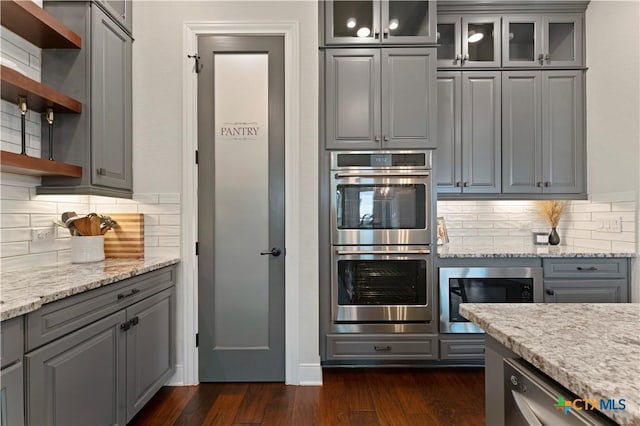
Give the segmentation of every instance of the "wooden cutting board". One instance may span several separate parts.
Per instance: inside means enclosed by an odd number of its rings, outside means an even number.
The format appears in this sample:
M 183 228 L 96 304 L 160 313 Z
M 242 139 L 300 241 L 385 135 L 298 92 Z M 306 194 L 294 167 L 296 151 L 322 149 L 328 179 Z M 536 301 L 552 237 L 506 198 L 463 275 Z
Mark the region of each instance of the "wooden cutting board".
M 105 233 L 104 249 L 106 258 L 144 258 L 144 215 L 136 213 L 102 213 L 109 216 L 117 222 L 117 226 Z

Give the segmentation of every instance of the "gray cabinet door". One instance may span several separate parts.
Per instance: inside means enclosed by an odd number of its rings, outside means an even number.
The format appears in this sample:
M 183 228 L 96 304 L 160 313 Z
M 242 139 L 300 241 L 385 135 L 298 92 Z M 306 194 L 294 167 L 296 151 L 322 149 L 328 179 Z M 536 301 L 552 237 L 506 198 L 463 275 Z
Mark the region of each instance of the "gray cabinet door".
M 544 302 L 563 303 L 624 303 L 628 302 L 628 281 L 625 279 L 613 279 L 611 280 L 589 280 L 545 281 L 544 284 L 545 289 Z
M 27 420 L 29 424 L 42 425 L 95 425 L 99 424 L 126 425 L 125 408 L 125 333 L 120 327 L 125 321 L 125 311 L 120 311 L 25 355 L 26 380 Z
M 127 320 L 131 327 L 126 333 L 127 347 L 127 423 L 150 400 L 159 388 L 163 386 L 174 370 L 175 360 L 174 335 L 175 325 L 173 312 L 175 303 L 175 287 L 161 292 L 127 308 Z
M 111 16 L 131 35 L 132 33 L 132 4 L 133 0 L 99 0 Z
M 500 193 L 501 189 L 501 75 L 499 71 L 484 71 L 480 72 L 462 72 L 462 139 L 463 165 L 462 170 L 463 192 L 472 193 Z
M 465 68 L 474 68 L 497 67 L 501 67 L 501 18 L 497 16 L 473 15 L 462 16 L 461 36 L 462 48 L 462 56 L 461 65 Z
M 379 0 L 349 1 L 337 1 L 329 0 L 324 3 L 325 11 L 324 37 L 326 45 L 339 44 L 349 44 L 353 45 L 372 44 L 379 45 L 381 32 L 380 11 L 381 4 Z
M 585 193 L 585 185 L 584 153 L 585 149 L 584 130 L 584 94 L 583 71 L 579 70 L 570 70 L 566 71 L 542 71 L 542 96 L 543 106 L 542 111 L 543 153 L 543 177 L 545 193 Z
M 394 48 L 392 49 L 382 49 L 381 55 L 382 65 L 382 147 L 386 149 L 403 148 L 436 148 L 436 48 Z
M 381 5 L 382 43 L 395 44 L 431 44 L 436 43 L 436 2 L 420 0 L 383 0 Z
M 438 71 L 437 76 L 437 140 L 438 146 L 435 152 L 434 171 L 436 179 L 437 193 L 460 193 L 462 189 L 461 185 L 462 139 L 461 131 L 462 127 L 461 115 L 462 111 L 462 102 L 461 85 L 462 73 L 457 71 Z
M 503 67 L 539 67 L 543 65 L 544 59 L 544 51 L 542 39 L 542 17 L 535 15 L 533 16 L 527 15 L 502 16 L 502 63 Z
M 1 370 L 0 381 L 0 426 L 20 426 L 25 424 L 24 413 L 23 364 L 21 361 Z
M 538 71 L 524 71 L 508 72 L 504 71 L 502 75 L 502 178 L 504 193 L 542 193 L 542 138 L 541 115 L 542 111 L 541 98 L 542 74 Z
M 132 133 L 131 112 L 132 106 L 131 91 L 131 38 L 99 8 L 92 7 L 92 26 L 93 36 L 91 41 L 92 57 L 91 87 L 92 109 L 91 147 L 92 167 L 91 171 L 84 169 L 85 174 L 91 172 L 93 185 L 132 190 Z
M 551 14 L 543 16 L 543 33 L 544 67 L 579 67 L 584 66 L 584 61 L 583 52 L 584 48 L 583 41 L 584 36 L 583 31 L 583 14 Z
M 381 84 L 380 49 L 337 49 L 326 51 L 325 73 L 326 83 L 326 149 L 374 149 L 380 147 L 381 129 L 381 114 L 380 110 Z
M 437 50 L 437 68 L 458 68 L 461 66 L 462 54 L 461 29 L 461 17 L 456 15 L 439 15 L 437 18 L 437 41 L 438 45 Z

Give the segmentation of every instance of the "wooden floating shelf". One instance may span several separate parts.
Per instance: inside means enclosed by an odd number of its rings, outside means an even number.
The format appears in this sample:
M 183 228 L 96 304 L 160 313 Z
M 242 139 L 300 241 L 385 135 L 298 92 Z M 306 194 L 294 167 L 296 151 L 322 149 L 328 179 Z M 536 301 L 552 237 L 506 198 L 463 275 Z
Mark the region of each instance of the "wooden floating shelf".
M 28 109 L 40 112 L 46 112 L 46 109 L 50 107 L 56 112 L 82 113 L 82 103 L 47 86 L 32 79 L 13 69 L 0 64 L 1 94 L 1 98 L 17 104 L 19 96 L 26 96 Z M 3 0 L 0 3 L 5 3 Z
M 24 0 L 20 1 L 12 0 L 0 0 L 1 7 L 0 11 L 1 21 L 1 25 L 41 48 L 71 48 L 80 49 L 82 46 L 82 38 L 46 11 L 30 0 Z
M 82 176 L 82 167 L 65 163 L 24 155 L 14 153 L 2 150 L 0 153 L 0 171 L 5 172 L 25 175 L 38 176 L 59 176 L 74 177 L 78 178 Z

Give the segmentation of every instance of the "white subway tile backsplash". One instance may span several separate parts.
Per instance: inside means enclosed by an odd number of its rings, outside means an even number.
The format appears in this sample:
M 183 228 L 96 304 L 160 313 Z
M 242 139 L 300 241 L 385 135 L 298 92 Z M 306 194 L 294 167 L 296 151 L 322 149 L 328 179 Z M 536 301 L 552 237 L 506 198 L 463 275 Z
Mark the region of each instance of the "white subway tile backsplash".
M 549 233 L 550 226 L 539 216 L 536 200 L 498 201 L 482 201 L 439 201 L 437 208 L 438 216 L 444 216 L 451 244 L 476 245 L 497 244 L 502 246 L 514 248 L 531 246 L 533 239 L 533 232 Z M 562 245 L 573 245 L 586 248 L 609 250 L 613 249 L 635 252 L 636 202 L 627 194 L 623 197 L 612 193 L 610 202 L 605 195 L 601 194 L 596 202 L 585 200 L 573 200 L 570 204 L 558 227 Z M 609 232 L 602 227 L 612 220 L 622 221 L 622 232 Z
M 181 217 L 180 215 L 158 215 L 160 216 L 156 216 L 159 218 L 158 223 L 160 225 L 180 225 Z
M 43 214 L 48 213 L 57 213 L 57 204 L 52 202 L 31 201 L 13 200 L 2 200 L 1 205 L 1 214 L 12 213 L 39 213 Z
M 159 196 L 159 201 L 157 201 L 161 204 L 180 204 L 181 200 L 181 194 L 179 193 L 167 193 L 163 194 L 158 194 Z
M 162 205 L 146 204 L 141 204 L 138 206 L 139 212 L 149 214 L 180 214 L 181 210 L 181 206 L 178 204 L 166 204 Z
M 29 200 L 29 189 L 25 187 L 17 186 L 2 185 L 0 192 L 0 200 Z
M 25 255 L 29 253 L 29 244 L 26 242 L 11 242 L 7 243 L 3 242 L 0 246 L 0 257 L 9 257 L 14 256 Z
M 5 242 L 10 242 L 27 241 L 31 239 L 31 233 L 29 228 L 9 228 L 7 229 L 0 229 L 0 241 Z
M 145 226 L 144 232 L 146 237 L 146 235 L 153 236 L 180 236 L 180 226 Z
M 139 203 L 144 204 L 158 204 L 159 194 L 141 193 L 139 194 L 134 194 L 133 196 L 133 200 Z
M 180 247 L 150 247 L 145 249 L 145 256 L 152 257 L 180 257 Z
M 159 244 L 159 237 L 157 236 L 153 236 L 145 235 L 144 240 L 144 246 L 147 247 L 157 247 Z
M 29 225 L 30 219 L 28 214 L 2 214 L 0 217 L 0 228 L 4 229 L 7 228 L 11 228 L 28 227 Z
M 158 238 L 158 245 L 162 247 L 175 247 L 180 246 L 180 237 L 178 236 L 169 237 L 165 236 L 162 236 Z

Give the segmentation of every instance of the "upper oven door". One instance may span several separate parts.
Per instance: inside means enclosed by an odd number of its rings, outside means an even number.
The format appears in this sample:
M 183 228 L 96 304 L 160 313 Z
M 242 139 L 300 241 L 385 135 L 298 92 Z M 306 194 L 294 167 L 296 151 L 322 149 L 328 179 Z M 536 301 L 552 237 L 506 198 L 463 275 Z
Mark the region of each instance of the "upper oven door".
M 340 247 L 334 249 L 332 267 L 332 319 L 336 322 L 423 322 L 432 320 L 431 284 L 431 259 L 428 247 L 386 247 L 365 248 L 357 247 Z
M 332 171 L 332 244 L 337 245 L 383 245 L 387 244 L 410 245 L 428 245 L 430 241 L 430 224 L 431 178 L 429 170 L 407 171 L 382 171 Z

